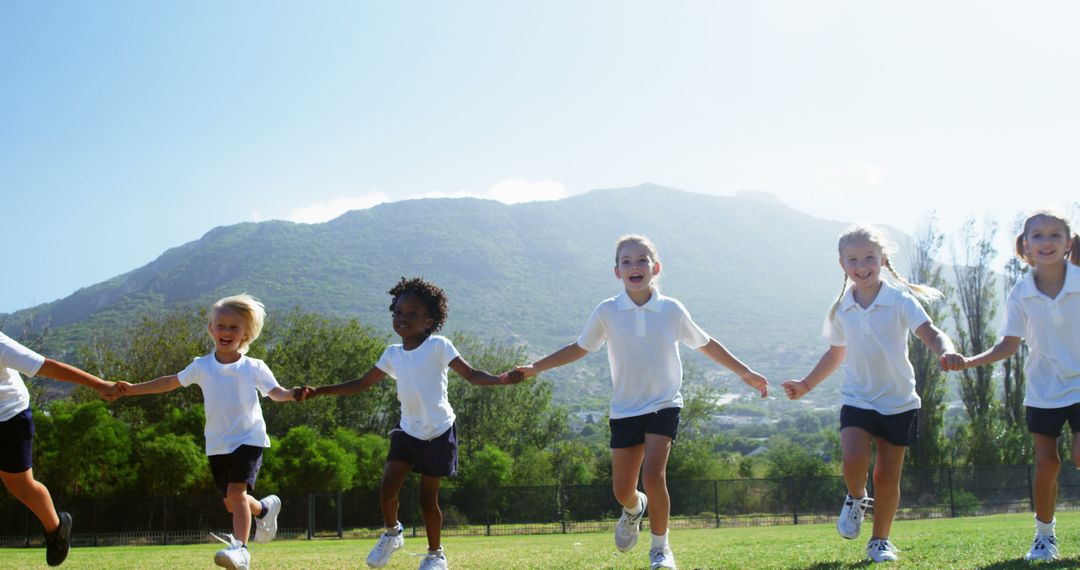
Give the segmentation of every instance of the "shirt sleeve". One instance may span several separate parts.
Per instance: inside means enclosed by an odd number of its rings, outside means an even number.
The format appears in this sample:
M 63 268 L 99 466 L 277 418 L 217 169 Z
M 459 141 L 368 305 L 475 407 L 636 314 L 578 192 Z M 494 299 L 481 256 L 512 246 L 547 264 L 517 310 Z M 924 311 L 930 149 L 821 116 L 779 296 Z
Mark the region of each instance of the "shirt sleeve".
M 271 370 L 264 362 L 259 361 L 255 369 L 255 386 L 264 397 L 268 397 L 270 392 L 276 388 L 282 388 L 276 379 Z
M 460 356 L 459 352 L 449 339 L 443 338 L 441 363 L 443 367 L 445 367 L 456 358 Z
M 29 377 L 35 376 L 45 362 L 45 358 L 14 340 L 0 333 L 0 367 L 13 369 Z
M 1023 338 L 1027 336 L 1027 316 L 1015 288 L 1010 293 L 1006 301 L 1005 312 L 1000 326 L 999 333 L 1001 337 L 1009 336 Z
M 924 324 L 932 321 L 920 302 L 915 298 L 907 293 L 901 296 L 904 302 L 903 311 L 903 315 L 907 329 L 913 333 Z
M 396 379 L 397 378 L 394 371 L 392 360 L 390 355 L 391 347 L 387 347 L 382 354 L 374 366 L 376 367 L 390 376 Z
M 678 340 L 682 342 L 692 349 L 697 349 L 702 347 L 709 343 L 710 339 L 709 335 L 694 322 L 688 312 L 683 305 L 678 304 L 680 312 L 677 335 Z
M 588 319 L 582 332 L 577 340 L 577 344 L 581 347 L 590 352 L 594 352 L 600 349 L 603 345 L 606 339 L 606 328 L 601 315 L 601 311 L 603 304 L 596 307 Z
M 830 315 L 827 314 L 822 327 L 822 336 L 829 342 L 831 346 L 846 346 L 846 336 L 839 315 L 840 308 L 837 308 L 837 312 Z
M 181 386 L 186 387 L 192 384 L 197 384 L 201 382 L 203 378 L 201 367 L 199 365 L 199 359 L 196 358 L 183 370 L 176 375 Z

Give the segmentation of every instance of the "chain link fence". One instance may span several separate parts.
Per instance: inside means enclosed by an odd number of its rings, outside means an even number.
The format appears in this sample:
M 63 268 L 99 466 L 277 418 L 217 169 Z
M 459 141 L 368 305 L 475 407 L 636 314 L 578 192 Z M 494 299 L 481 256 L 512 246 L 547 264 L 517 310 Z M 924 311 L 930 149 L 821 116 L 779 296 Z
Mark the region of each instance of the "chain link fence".
M 439 493 L 444 517 L 444 536 L 541 534 L 613 531 L 620 509 L 607 484 L 580 486 L 474 488 L 445 485 Z M 846 490 L 840 477 L 821 478 L 757 479 L 702 481 L 669 481 L 672 528 L 705 528 L 834 522 Z M 169 498 L 155 497 L 55 498 L 56 507 L 74 515 L 73 544 L 79 546 L 200 543 L 211 541 L 207 533 L 231 532 L 231 516 L 216 495 L 195 495 Z M 907 469 L 903 475 L 899 519 L 939 518 L 1015 512 L 1032 512 L 1033 466 L 1016 466 Z M 378 491 L 355 491 L 298 495 L 280 494 L 284 506 L 279 519 L 279 538 L 349 537 L 374 537 L 383 531 Z M 0 547 L 40 546 L 43 541 L 40 522 L 21 504 L 7 496 L 0 500 Z M 400 499 L 400 519 L 412 536 L 424 536 L 416 483 L 407 483 Z M 1080 505 L 1080 470 L 1062 469 L 1059 481 L 1059 509 L 1066 510 Z

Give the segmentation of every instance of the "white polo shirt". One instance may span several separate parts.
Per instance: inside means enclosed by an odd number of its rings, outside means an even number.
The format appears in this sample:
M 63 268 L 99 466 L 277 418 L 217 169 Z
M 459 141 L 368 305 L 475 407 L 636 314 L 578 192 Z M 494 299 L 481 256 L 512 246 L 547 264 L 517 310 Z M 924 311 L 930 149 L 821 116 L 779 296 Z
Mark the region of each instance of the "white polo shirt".
M 430 335 L 420 346 L 406 351 L 401 343 L 388 346 L 380 357 L 375 366 L 396 380 L 398 398 L 401 404 L 401 429 L 413 438 L 429 441 L 446 432 L 453 424 L 456 418 L 448 400 L 448 364 L 460 355 L 450 340 L 438 335 Z
M 258 397 L 259 392 L 265 397 L 274 389 L 280 386 L 267 365 L 261 360 L 243 356 L 238 361 L 228 364 L 219 363 L 212 353 L 195 359 L 192 363 L 177 375 L 181 386 L 198 385 L 204 394 L 206 455 L 222 455 L 232 453 L 241 445 L 247 445 L 266 448 L 271 446 Z
M 1055 299 L 1051 299 L 1037 289 L 1032 271 L 1015 285 L 1007 297 L 1005 314 L 1000 329 L 1000 335 L 1025 338 L 1030 351 L 1025 364 L 1026 381 L 1025 405 L 1040 408 L 1058 408 L 1080 403 L 1080 268 L 1066 262 L 1065 284 Z
M 0 422 L 9 420 L 28 408 L 30 404 L 30 399 L 28 391 L 19 373 L 30 377 L 36 375 L 45 361 L 44 357 L 29 349 L 0 332 Z
M 593 311 L 577 341 L 578 345 L 591 352 L 598 351 L 606 340 L 613 385 L 613 393 L 610 408 L 610 419 L 616 419 L 637 416 L 672 407 L 681 407 L 683 402 L 680 390 L 682 381 L 682 366 L 678 345 L 679 341 L 694 349 L 704 347 L 711 338 L 694 323 L 687 311 L 679 301 L 662 295 L 654 289 L 648 302 L 641 306 L 636 305 L 625 291 L 600 303 Z
M 912 295 L 884 282 L 873 302 L 864 310 L 855 300 L 851 288 L 845 293 L 833 319 L 826 319 L 823 334 L 833 346 L 847 346 L 841 390 L 842 404 L 874 411 L 884 415 L 893 415 L 921 407 L 921 400 L 917 393 L 914 371 L 908 357 L 908 334 L 931 320 L 923 307 Z

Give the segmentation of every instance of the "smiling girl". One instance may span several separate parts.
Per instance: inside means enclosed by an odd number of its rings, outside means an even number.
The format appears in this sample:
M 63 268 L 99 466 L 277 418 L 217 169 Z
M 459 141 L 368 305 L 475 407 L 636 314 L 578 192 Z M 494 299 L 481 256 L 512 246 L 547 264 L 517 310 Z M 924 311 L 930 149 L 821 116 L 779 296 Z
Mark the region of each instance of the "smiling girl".
M 213 305 L 207 330 L 214 343 L 214 351 L 196 359 L 180 373 L 133 385 L 122 382 L 121 396 L 133 396 L 163 393 L 197 383 L 203 393 L 206 420 L 205 427 L 206 449 L 214 481 L 232 518 L 234 534 L 223 540 L 228 546 L 215 554 L 215 564 L 226 568 L 247 570 L 251 564 L 247 546 L 252 514 L 256 517 L 255 542 L 268 542 L 276 536 L 281 500 L 272 494 L 258 502 L 247 493 L 254 488 L 264 449 L 270 445 L 257 393 L 276 401 L 295 401 L 301 393 L 300 387 L 292 390 L 281 387 L 264 361 L 245 356 L 250 345 L 261 333 L 265 316 L 264 304 L 249 295 L 243 294 L 221 299 Z
M 666 482 L 666 468 L 670 451 L 678 430 L 681 406 L 682 366 L 679 353 L 679 341 L 699 351 L 736 374 L 763 397 L 767 395 L 767 380 L 746 366 L 700 328 L 679 301 L 660 294 L 656 284 L 662 268 L 656 248 L 648 238 L 640 235 L 625 235 L 616 244 L 614 274 L 622 283 L 624 292 L 602 302 L 592 312 L 578 340 L 531 364 L 516 369 L 528 377 L 577 360 L 607 344 L 613 387 L 610 411 L 613 493 L 624 509 L 615 530 L 616 547 L 621 551 L 629 551 L 637 543 L 641 520 L 647 509 L 652 540 L 649 556 L 652 568 L 676 568 L 675 560 L 668 541 L 669 497 Z M 641 471 L 645 493 L 637 491 Z
M 962 361 L 951 340 L 933 324 L 920 302 L 941 299 L 941 293 L 933 288 L 910 283 L 894 270 L 887 252 L 889 245 L 881 229 L 866 225 L 854 225 L 845 230 L 838 239 L 839 263 L 844 273 L 842 292 L 830 309 L 822 332 L 832 345 L 811 372 L 801 381 L 785 381 L 782 386 L 790 400 L 801 398 L 844 364 L 840 429 L 844 479 L 848 490 L 837 525 L 838 533 L 847 540 L 859 536 L 866 508 L 874 507 L 873 535 L 867 545 L 867 557 L 876 562 L 896 560 L 898 551 L 888 539 L 899 501 L 901 470 L 906 449 L 918 440 L 918 411 L 922 403 L 917 393 L 913 367 L 908 359 L 908 333 L 912 331 L 940 360 L 946 370 Z M 876 497 L 872 499 L 866 493 L 867 472 L 873 459 L 872 446 L 877 448 L 873 477 Z M 896 288 L 882 279 L 882 268 L 887 270 L 903 289 Z

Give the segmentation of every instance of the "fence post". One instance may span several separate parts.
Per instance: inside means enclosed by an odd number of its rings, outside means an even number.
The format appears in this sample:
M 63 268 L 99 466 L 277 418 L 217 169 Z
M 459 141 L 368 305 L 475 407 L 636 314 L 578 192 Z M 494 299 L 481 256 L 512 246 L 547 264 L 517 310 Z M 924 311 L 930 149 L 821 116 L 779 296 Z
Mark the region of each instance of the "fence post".
M 310 540 L 314 538 L 314 527 L 315 505 L 314 494 L 309 492 L 308 497 L 307 538 Z
M 793 525 L 799 525 L 798 508 L 797 488 L 798 489 L 797 479 L 793 478 L 788 479 L 790 486 L 793 517 Z
M 714 480 L 714 500 L 715 522 L 715 528 L 720 528 L 719 497 L 718 488 L 719 482 L 718 480 Z
M 93 526 L 93 543 L 94 547 L 99 546 L 98 525 L 97 507 L 98 499 L 93 497 L 91 500 L 91 507 Z
M 567 534 L 566 508 L 565 507 L 566 503 L 564 495 L 564 488 L 560 481 L 557 487 L 557 504 L 559 509 L 559 513 L 562 532 L 563 534 Z
M 168 513 L 167 508 L 168 497 L 162 497 L 162 524 L 163 540 L 163 544 L 168 545 L 169 541 L 168 534 L 168 528 L 167 517 Z
M 949 493 L 950 515 L 953 519 L 957 516 L 955 503 L 954 496 L 953 467 L 949 467 L 947 470 Z
M 337 493 L 337 534 L 339 539 L 343 539 L 343 507 L 342 503 L 343 499 L 343 492 L 339 490 Z

